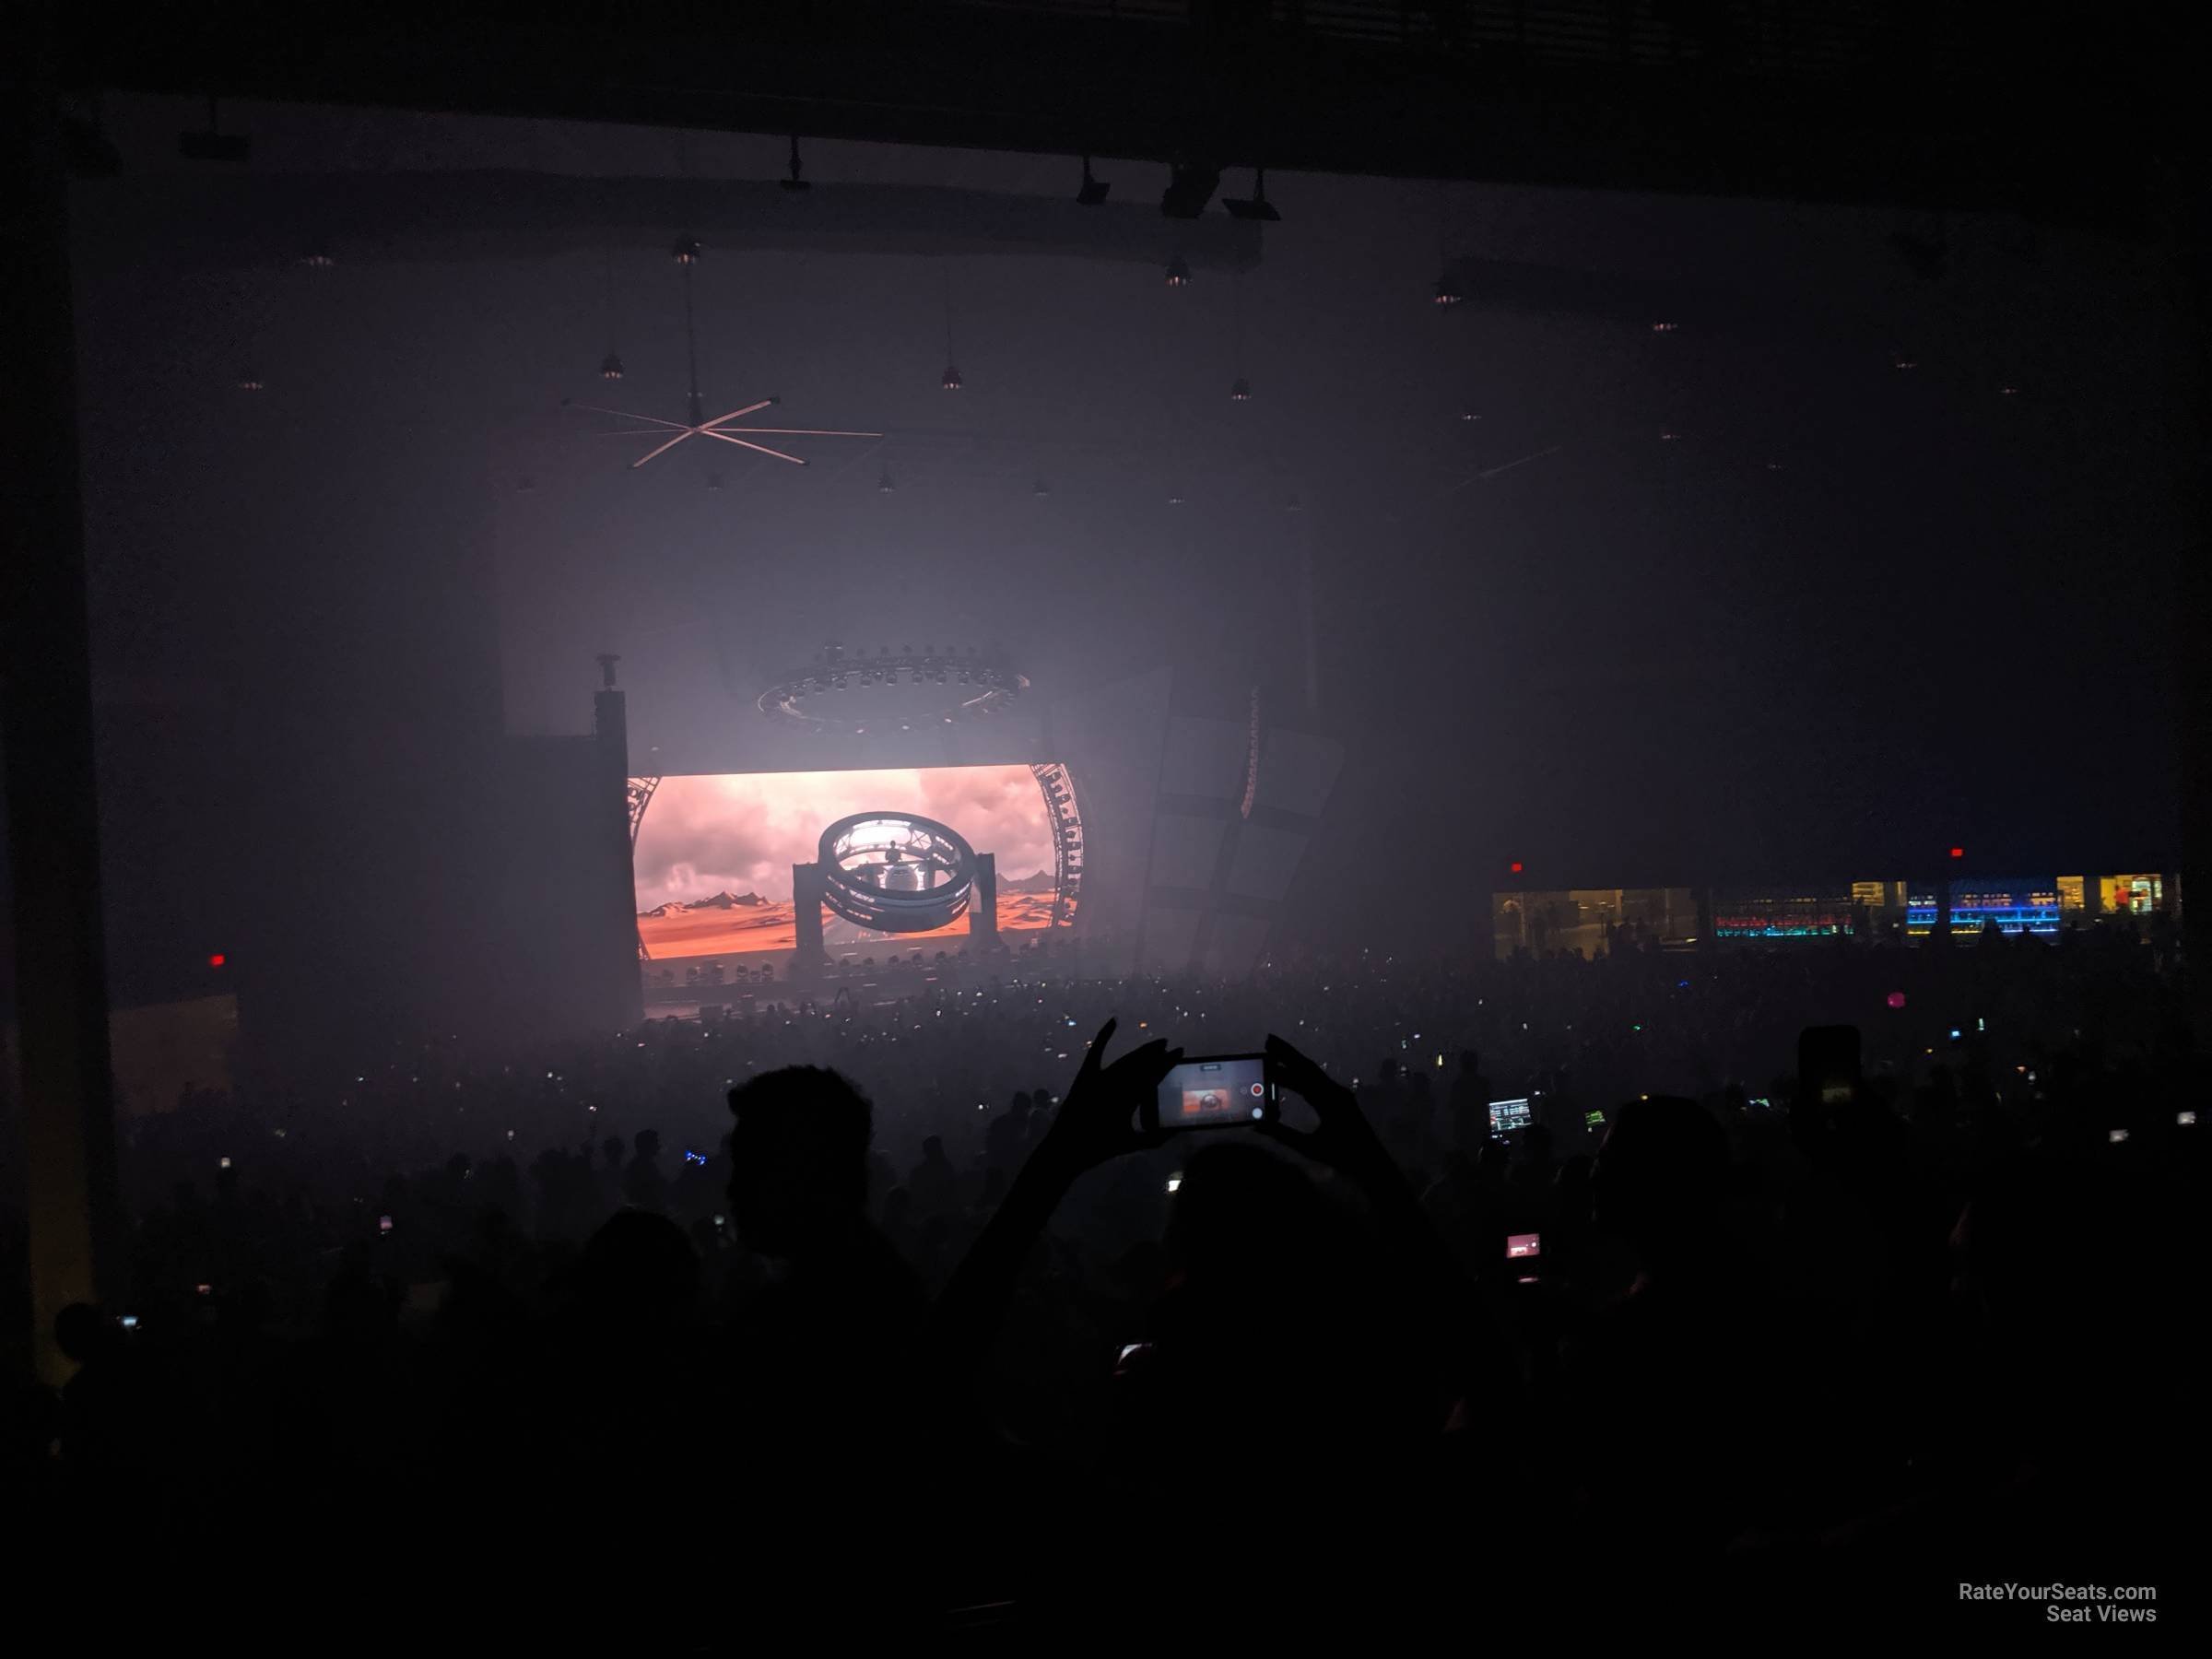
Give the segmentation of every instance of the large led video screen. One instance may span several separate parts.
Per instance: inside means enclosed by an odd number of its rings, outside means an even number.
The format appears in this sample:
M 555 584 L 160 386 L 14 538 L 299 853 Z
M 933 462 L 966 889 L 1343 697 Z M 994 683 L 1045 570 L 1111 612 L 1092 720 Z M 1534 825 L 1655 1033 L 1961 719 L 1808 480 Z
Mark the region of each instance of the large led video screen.
M 917 769 L 665 776 L 653 785 L 637 826 L 633 862 L 640 942 L 653 962 L 795 949 L 793 865 L 815 862 L 824 830 L 856 814 L 912 814 L 951 828 L 978 853 L 994 854 L 998 877 L 997 921 L 1001 931 L 1041 930 L 1053 923 L 1057 884 L 1053 831 L 1039 782 L 1029 766 L 1017 764 Z M 825 909 L 823 944 L 832 955 L 888 945 L 893 948 L 969 934 L 972 912 L 930 931 L 890 934 L 863 929 Z

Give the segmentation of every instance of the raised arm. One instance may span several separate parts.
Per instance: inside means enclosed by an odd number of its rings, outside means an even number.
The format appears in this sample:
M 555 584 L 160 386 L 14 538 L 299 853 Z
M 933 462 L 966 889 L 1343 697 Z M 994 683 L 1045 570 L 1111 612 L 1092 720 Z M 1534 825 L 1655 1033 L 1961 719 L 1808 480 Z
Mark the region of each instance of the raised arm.
M 1258 1132 L 1343 1176 L 1362 1193 L 1386 1239 L 1396 1250 L 1453 1340 L 1449 1357 L 1453 1389 L 1470 1405 L 1509 1382 L 1512 1369 L 1504 1363 L 1477 1286 L 1461 1263 L 1437 1235 L 1413 1187 L 1362 1112 L 1352 1091 L 1283 1039 L 1270 1035 L 1265 1046 L 1277 1079 L 1313 1106 L 1320 1124 L 1313 1132 L 1294 1131 L 1277 1124 L 1254 1125 Z
M 1110 1018 L 1088 1046 L 1078 1073 L 1044 1137 L 1027 1159 L 1001 1204 L 938 1298 L 933 1312 L 932 1346 L 944 1375 L 971 1375 L 997 1335 L 1023 1264 L 1077 1175 L 1128 1152 L 1159 1144 L 1135 1128 L 1136 1111 L 1182 1054 L 1157 1039 L 1106 1065 L 1101 1057 L 1117 1024 Z

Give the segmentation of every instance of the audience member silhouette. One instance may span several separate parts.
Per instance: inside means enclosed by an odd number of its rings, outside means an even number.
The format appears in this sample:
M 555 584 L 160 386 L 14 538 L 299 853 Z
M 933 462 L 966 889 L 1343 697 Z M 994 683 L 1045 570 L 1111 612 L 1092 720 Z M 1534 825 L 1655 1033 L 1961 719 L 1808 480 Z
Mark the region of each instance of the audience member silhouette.
M 1026 983 L 909 1006 L 762 1010 L 712 1031 L 656 1023 L 575 1065 L 442 1077 L 413 1124 L 396 1082 L 389 1158 L 268 1163 L 337 1124 L 294 1119 L 285 1142 L 203 1097 L 131 1132 L 143 1333 L 81 1307 L 55 1327 L 80 1369 L 48 1413 L 19 1412 L 7 1466 L 79 1514 L 279 1516 L 336 1560 L 377 1541 L 485 1583 L 584 1537 L 597 1583 L 672 1593 L 541 1595 L 512 1609 L 632 1643 L 768 1638 L 773 1628 L 924 1630 L 960 1606 L 1095 1640 L 1278 1621 L 1372 1642 L 1474 1583 L 1511 1586 L 1490 1633 L 1542 1623 L 1562 1593 L 1593 1639 L 1644 1633 L 1685 1595 L 1826 1606 L 1843 1587 L 1972 1577 L 1965 1538 L 2000 1578 L 2054 1550 L 2154 1558 L 2166 1501 L 2196 1465 L 2186 1318 L 2204 1251 L 2194 1202 L 2195 1057 L 2172 1041 L 2170 959 L 2112 930 L 2059 943 L 1687 961 L 1629 932 L 1614 962 L 1526 961 L 1422 979 L 1331 972 L 1204 989 L 1211 1031 L 1255 1030 L 1279 1006 L 1347 1070 L 1416 1030 L 1478 1033 L 1508 1093 L 1539 1095 L 1540 1124 L 1500 1142 L 1480 1057 L 1463 1050 L 1440 1121 L 1427 1072 L 1382 1067 L 1357 1098 L 1304 1053 L 1268 1043 L 1299 1128 L 1158 1135 L 1139 1122 L 1178 1051 L 1157 1040 L 1111 1059 L 1112 1021 L 1088 1044 L 1063 1104 L 1036 1084 L 1036 1054 L 1072 1047 L 1065 1020 L 1126 986 L 1033 996 Z M 1757 1066 L 1785 1020 L 1882 1000 L 1899 983 L 1924 1004 L 1987 1011 L 1961 1041 L 1889 1072 L 1870 1057 L 1863 1083 L 1810 1109 Z M 1252 1539 L 1317 1539 L 1290 1587 L 1253 1588 Z M 726 1087 L 731 1134 L 719 1155 L 660 1169 L 661 1132 L 705 1147 Z M 1665 1076 L 1709 1078 L 1707 1102 L 1633 1092 Z M 1611 1120 L 1595 1159 L 1569 1087 Z M 442 1098 L 476 1136 L 422 1135 Z M 735 1623 L 711 1587 L 741 1570 L 747 1590 Z M 900 1181 L 877 1131 L 919 1158 Z M 552 1101 L 535 1141 L 525 1102 L 542 1087 Z M 1504 1237 L 1524 1231 L 1541 1252 L 1508 1262 Z

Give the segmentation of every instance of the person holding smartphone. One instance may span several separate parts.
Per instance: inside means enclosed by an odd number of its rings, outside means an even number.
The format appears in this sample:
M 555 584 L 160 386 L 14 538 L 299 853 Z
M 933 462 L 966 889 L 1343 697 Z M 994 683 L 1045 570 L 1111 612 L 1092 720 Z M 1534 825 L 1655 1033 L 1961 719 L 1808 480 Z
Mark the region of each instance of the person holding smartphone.
M 1360 1512 L 1406 1500 L 1404 1482 L 1430 1472 L 1451 1420 L 1499 1421 L 1512 1383 L 1502 1355 L 1484 1340 L 1473 1285 L 1431 1233 L 1413 1191 L 1349 1091 L 1280 1038 L 1267 1041 L 1267 1079 L 1313 1106 L 1319 1125 L 1300 1132 L 1268 1113 L 1223 1114 L 1207 1131 L 1160 1128 L 1159 1088 L 1184 1058 L 1159 1040 L 1106 1064 L 1112 1021 L 1095 1038 L 1064 1106 L 935 1309 L 936 1352 L 946 1370 L 972 1374 L 994 1342 L 1018 1272 L 1074 1180 L 1099 1164 L 1170 1143 L 1193 1143 L 1171 1205 L 1165 1241 L 1170 1288 L 1147 1313 L 1140 1344 L 1120 1346 L 1111 1407 L 1115 1450 L 1100 1475 L 1114 1502 L 1145 1504 L 1203 1503 L 1217 1527 L 1258 1526 L 1270 1511 Z M 1328 1171 L 1322 1186 L 1278 1147 Z M 1349 1204 L 1334 1203 L 1328 1188 L 1348 1189 Z

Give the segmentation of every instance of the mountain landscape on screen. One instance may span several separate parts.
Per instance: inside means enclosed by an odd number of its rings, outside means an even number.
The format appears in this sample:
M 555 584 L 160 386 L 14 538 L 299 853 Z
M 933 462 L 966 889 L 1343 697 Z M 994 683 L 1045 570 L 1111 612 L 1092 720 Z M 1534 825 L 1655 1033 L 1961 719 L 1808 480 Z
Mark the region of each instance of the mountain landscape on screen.
M 668 901 L 637 914 L 639 935 L 649 957 L 655 961 L 793 949 L 797 946 L 793 901 L 769 899 L 749 891 L 739 895 L 724 889 L 700 900 Z M 1050 927 L 1057 885 L 1053 872 L 1041 870 L 1000 885 L 997 922 L 1002 932 L 1028 931 Z M 917 934 L 893 935 L 862 929 L 833 916 L 824 915 L 824 943 L 831 950 L 880 947 L 888 949 L 947 938 L 965 940 L 970 931 L 965 915 L 946 927 Z

